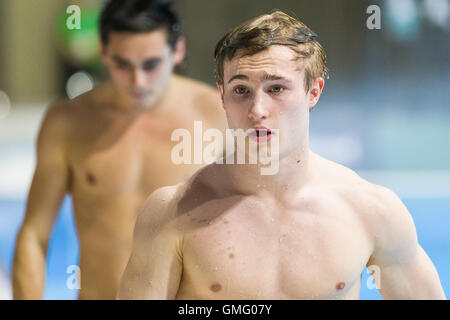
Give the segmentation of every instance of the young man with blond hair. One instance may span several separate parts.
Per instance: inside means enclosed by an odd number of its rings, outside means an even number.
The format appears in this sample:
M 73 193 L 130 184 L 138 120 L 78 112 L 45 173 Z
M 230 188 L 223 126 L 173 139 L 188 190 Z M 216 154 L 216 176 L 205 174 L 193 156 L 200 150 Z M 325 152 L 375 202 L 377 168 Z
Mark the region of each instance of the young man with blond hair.
M 279 11 L 247 21 L 227 34 L 219 41 L 215 51 L 218 86 L 230 128 L 248 130 L 247 140 L 256 141 L 259 147 L 271 151 L 275 140 L 279 151 L 279 171 L 272 175 L 260 175 L 261 164 L 212 164 L 202 169 L 187 182 L 157 190 L 148 199 L 139 217 L 135 230 L 133 251 L 120 286 L 118 298 L 125 299 L 358 299 L 363 269 L 367 266 L 377 273 L 373 275 L 384 299 L 446 299 L 438 275 L 431 261 L 418 242 L 413 220 L 402 202 L 392 191 L 364 180 L 350 169 L 321 157 L 309 149 L 309 112 L 317 103 L 322 92 L 327 71 L 324 51 L 309 28 L 286 14 Z

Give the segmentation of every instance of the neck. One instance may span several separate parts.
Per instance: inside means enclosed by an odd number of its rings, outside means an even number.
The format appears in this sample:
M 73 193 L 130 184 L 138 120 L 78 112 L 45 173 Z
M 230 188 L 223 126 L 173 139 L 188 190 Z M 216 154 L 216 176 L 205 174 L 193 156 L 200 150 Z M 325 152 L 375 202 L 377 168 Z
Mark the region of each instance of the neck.
M 293 152 L 279 161 L 279 165 L 278 172 L 272 175 L 261 175 L 261 166 L 248 164 L 240 165 L 226 165 L 225 169 L 231 185 L 230 187 L 234 192 L 251 195 L 269 195 L 279 200 L 283 200 L 295 194 L 307 184 L 311 180 L 312 168 L 312 159 L 315 156 L 309 148 L 309 137 L 307 134 L 303 140 Z

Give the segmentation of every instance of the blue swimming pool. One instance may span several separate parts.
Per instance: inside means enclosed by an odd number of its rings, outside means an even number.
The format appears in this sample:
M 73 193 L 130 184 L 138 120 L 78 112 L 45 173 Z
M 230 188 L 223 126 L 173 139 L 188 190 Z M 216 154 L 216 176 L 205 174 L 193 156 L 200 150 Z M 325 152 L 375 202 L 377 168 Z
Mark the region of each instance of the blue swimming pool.
M 416 199 L 402 199 L 411 213 L 414 219 L 420 243 L 432 260 L 439 274 L 443 286 L 447 296 L 450 292 L 450 198 L 434 199 Z M 47 272 L 47 280 L 44 295 L 44 299 L 75 299 L 77 295 L 77 289 L 69 290 L 66 284 L 71 274 L 66 272 L 69 265 L 77 265 L 79 247 L 73 221 L 70 199 L 68 196 L 65 200 L 52 234 L 48 255 Z M 0 199 L 0 261 L 9 273 L 11 270 L 14 248 L 15 237 L 22 221 L 25 208 L 25 201 Z M 362 280 L 360 298 L 364 300 L 382 299 L 377 289 L 371 289 L 368 271 L 364 270 Z

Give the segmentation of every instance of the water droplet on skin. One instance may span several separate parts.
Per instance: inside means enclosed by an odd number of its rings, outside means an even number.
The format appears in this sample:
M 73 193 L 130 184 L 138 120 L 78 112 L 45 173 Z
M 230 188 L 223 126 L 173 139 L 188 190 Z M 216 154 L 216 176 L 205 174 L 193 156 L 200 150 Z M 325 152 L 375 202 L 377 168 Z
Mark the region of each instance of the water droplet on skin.
M 260 186 L 260 184 L 257 184 L 257 188 L 261 187 Z

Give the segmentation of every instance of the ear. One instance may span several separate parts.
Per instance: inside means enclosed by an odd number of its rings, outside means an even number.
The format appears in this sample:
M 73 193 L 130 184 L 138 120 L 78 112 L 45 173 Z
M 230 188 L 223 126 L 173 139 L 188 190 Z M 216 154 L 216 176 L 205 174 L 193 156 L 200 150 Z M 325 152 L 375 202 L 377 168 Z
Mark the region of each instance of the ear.
M 315 79 L 313 84 L 309 91 L 308 96 L 308 108 L 313 108 L 317 103 L 321 95 L 324 85 L 324 80 L 322 77 L 318 77 L 320 78 Z
M 224 88 L 222 83 L 216 82 L 216 84 L 218 88 L 220 95 L 222 103 L 222 106 L 224 106 Z
M 186 48 L 186 42 L 184 37 L 180 36 L 177 41 L 175 46 L 173 54 L 174 60 L 175 65 L 178 65 L 183 62 L 184 58 L 185 58 Z

